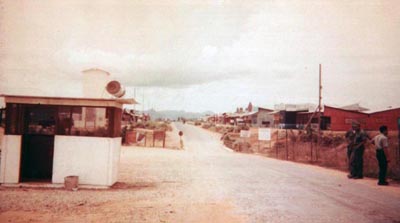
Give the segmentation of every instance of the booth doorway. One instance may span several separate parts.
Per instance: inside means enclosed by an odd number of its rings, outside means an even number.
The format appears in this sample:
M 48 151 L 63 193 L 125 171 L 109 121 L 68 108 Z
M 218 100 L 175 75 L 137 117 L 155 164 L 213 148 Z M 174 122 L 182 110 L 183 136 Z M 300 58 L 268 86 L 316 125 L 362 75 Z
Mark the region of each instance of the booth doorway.
M 21 162 L 20 174 L 21 178 L 21 182 L 44 182 L 51 181 L 53 168 L 54 139 L 56 122 L 56 107 L 48 106 L 36 105 L 38 106 L 27 107 L 24 113 L 24 125 L 22 141 Z

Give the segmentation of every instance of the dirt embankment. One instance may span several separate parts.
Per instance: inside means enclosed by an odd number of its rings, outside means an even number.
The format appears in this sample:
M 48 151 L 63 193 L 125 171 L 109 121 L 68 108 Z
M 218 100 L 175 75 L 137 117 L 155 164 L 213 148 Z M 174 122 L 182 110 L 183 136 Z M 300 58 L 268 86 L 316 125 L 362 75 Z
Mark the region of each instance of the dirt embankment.
M 314 164 L 346 171 L 348 168 L 346 151 L 347 149 L 347 144 L 344 136 L 345 132 L 322 131 L 320 138 L 320 146 L 317 146 L 318 138 L 316 134 L 308 134 L 304 131 L 300 130 L 272 129 L 271 137 L 272 141 L 258 141 L 258 128 L 250 128 L 251 134 L 250 138 L 240 138 L 240 128 L 235 128 L 231 126 L 216 126 L 212 124 L 203 125 L 202 127 L 211 131 L 220 133 L 223 141 L 226 146 L 238 152 L 253 153 L 259 153 L 271 157 L 285 160 L 289 160 L 299 162 L 314 163 Z M 388 177 L 396 180 L 400 180 L 400 158 L 398 137 L 398 132 L 392 131 L 389 135 L 389 151 L 391 159 L 388 169 Z M 364 175 L 370 177 L 377 177 L 378 173 L 378 165 L 374 145 L 367 143 L 364 158 Z M 371 130 L 368 134 L 371 138 L 379 133 Z

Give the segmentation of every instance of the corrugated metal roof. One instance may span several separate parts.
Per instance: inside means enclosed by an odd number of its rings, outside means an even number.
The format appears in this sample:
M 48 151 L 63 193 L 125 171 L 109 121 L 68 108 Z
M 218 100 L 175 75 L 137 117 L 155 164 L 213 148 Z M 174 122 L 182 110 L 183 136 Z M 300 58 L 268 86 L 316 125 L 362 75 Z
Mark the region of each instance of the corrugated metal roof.
M 362 112 L 367 111 L 370 109 L 361 106 L 357 103 L 354 104 L 346 105 L 347 106 L 339 107 L 346 110 L 357 111 Z
M 400 107 L 391 108 L 390 106 L 390 108 L 382 109 L 368 110 L 370 111 L 364 113 L 371 114 L 383 112 L 392 111 L 392 110 L 396 110 L 400 109 Z

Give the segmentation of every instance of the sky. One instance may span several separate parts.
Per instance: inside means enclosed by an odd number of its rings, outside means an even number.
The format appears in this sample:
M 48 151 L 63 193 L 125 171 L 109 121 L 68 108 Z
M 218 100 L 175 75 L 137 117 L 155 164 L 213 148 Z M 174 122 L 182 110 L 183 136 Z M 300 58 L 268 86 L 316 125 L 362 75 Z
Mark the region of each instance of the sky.
M 177 0 L 155 1 L 119 1 L 109 0 L 91 1 L 87 0 L 75 1 L 26 1 L 0 0 L 0 94 L 60 96 L 79 96 L 83 69 L 99 68 L 110 72 L 113 79 L 120 81 L 127 89 L 126 97 L 135 97 L 141 104 L 135 108 L 142 109 L 228 112 L 252 102 L 254 106 L 273 107 L 276 103 L 318 103 L 318 66 L 322 63 L 323 104 L 339 106 L 355 103 L 374 109 L 400 106 L 400 6 L 396 0 L 300 0 L 226 1 L 222 0 L 181 1 Z

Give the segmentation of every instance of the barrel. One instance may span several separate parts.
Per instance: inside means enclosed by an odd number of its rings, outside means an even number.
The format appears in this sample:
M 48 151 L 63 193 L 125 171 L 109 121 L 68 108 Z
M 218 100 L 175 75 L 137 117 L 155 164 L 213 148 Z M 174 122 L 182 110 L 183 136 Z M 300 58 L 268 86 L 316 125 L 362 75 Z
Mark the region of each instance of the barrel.
M 137 134 L 135 130 L 128 130 L 126 133 L 126 137 L 125 135 L 126 139 L 125 140 L 126 144 L 129 144 L 136 143 L 136 134 Z
M 76 191 L 78 189 L 79 177 L 77 176 L 68 176 L 64 178 L 64 185 L 66 190 L 71 190 Z

